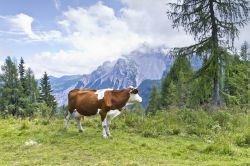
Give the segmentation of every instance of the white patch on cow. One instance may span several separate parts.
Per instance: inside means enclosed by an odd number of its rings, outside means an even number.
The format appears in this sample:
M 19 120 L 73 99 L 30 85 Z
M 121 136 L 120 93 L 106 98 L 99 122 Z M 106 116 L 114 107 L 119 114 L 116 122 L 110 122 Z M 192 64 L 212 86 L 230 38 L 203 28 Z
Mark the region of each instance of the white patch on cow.
M 136 88 L 132 86 L 128 86 L 130 87 L 129 88 L 134 89 Z
M 135 94 L 131 93 L 130 96 L 129 101 L 128 99 L 128 103 L 141 102 L 142 102 L 142 100 L 141 96 L 138 95 L 140 94 Z
M 76 109 L 72 114 L 72 118 L 79 118 L 83 116 L 78 112 L 77 111 Z
M 116 117 L 121 113 L 120 111 L 116 109 L 117 110 L 110 110 L 107 114 L 108 122 L 108 126 L 110 123 L 109 122 Z
M 98 109 L 97 113 L 100 114 L 98 113 L 102 110 L 100 109 Z
M 97 96 L 98 100 L 100 100 L 104 98 L 104 94 L 106 91 L 110 91 L 114 89 L 100 89 L 102 90 L 98 90 L 94 93 L 98 95 Z
M 134 103 L 131 103 L 127 102 L 125 106 L 129 106 L 133 104 Z

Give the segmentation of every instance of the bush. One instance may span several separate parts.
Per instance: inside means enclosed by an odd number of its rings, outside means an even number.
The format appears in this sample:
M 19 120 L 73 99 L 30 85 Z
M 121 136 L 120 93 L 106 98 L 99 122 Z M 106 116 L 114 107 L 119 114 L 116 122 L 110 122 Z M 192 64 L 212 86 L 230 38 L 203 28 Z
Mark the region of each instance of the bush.
M 216 111 L 212 116 L 213 120 L 217 122 L 218 122 L 218 124 L 222 127 L 226 127 L 228 122 L 231 120 L 232 120 L 232 116 L 229 112 L 223 111 Z
M 245 146 L 249 146 L 250 144 L 250 132 L 246 133 L 242 135 L 237 135 L 234 140 L 234 141 L 236 145 L 241 147 Z
M 221 143 L 215 143 L 207 146 L 203 151 L 205 153 L 212 153 L 224 155 L 233 155 L 234 153 L 234 152 L 230 144 L 226 142 L 222 143 L 224 142 L 219 142 Z

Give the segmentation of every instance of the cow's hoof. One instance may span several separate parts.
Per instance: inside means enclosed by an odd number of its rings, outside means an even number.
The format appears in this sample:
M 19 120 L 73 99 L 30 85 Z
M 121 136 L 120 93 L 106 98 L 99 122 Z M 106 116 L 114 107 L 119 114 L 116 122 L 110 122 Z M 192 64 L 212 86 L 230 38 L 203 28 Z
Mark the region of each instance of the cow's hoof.
M 84 132 L 82 131 L 84 130 L 79 130 L 80 133 Z
M 103 135 L 103 137 L 104 139 L 108 139 L 110 137 L 106 135 Z

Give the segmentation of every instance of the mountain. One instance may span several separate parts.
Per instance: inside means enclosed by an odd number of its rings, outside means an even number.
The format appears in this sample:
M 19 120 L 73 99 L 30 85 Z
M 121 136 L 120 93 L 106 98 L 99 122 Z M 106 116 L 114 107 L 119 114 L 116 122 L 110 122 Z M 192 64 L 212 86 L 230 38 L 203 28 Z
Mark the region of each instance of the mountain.
M 64 76 L 60 77 L 61 78 L 51 76 L 49 77 L 50 81 L 50 82 L 52 85 L 54 93 L 57 93 L 62 91 L 70 87 L 76 83 L 77 82 L 81 80 L 82 76 L 83 75 L 72 75 L 68 76 Z
M 150 93 L 153 83 L 160 87 L 160 81 L 168 72 L 173 63 L 173 59 L 165 55 L 163 48 L 156 48 L 152 49 L 147 47 L 142 47 L 128 55 L 126 55 L 112 62 L 108 61 L 105 62 L 90 74 L 81 75 L 65 76 L 58 78 L 54 77 L 50 77 L 51 84 L 53 89 L 53 93 L 55 96 L 59 106 L 67 104 L 67 95 L 69 91 L 75 88 L 86 89 L 102 89 L 106 88 L 121 89 L 126 88 L 132 85 L 139 88 L 139 92 L 143 99 L 143 105 L 146 106 L 148 101 L 148 97 Z M 198 59 L 192 59 L 192 65 L 195 69 L 199 67 L 200 64 Z

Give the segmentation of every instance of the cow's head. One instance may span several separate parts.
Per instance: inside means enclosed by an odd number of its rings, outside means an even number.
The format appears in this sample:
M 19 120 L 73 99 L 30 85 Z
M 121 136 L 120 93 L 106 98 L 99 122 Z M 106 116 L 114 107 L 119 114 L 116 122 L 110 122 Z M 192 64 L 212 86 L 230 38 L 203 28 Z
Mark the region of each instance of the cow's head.
M 129 88 L 130 92 L 129 90 L 130 96 L 129 101 L 127 102 L 131 103 L 138 102 L 142 102 L 142 98 L 139 96 L 138 91 L 139 93 L 138 89 L 131 86 Z

